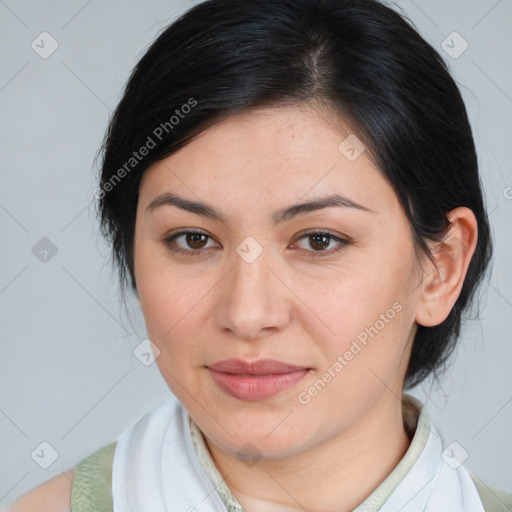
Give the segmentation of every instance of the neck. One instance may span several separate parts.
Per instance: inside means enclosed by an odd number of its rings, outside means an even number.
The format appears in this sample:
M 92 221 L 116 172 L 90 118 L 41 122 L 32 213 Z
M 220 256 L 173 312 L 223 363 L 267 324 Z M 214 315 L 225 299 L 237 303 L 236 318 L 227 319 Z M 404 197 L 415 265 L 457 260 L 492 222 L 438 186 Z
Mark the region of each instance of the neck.
M 207 439 L 206 443 L 215 464 L 233 494 L 244 508 L 253 512 L 291 512 L 300 511 L 321 512 L 335 510 L 340 512 L 352 510 L 364 501 L 391 472 L 406 452 L 411 442 L 404 427 L 401 401 L 389 392 L 355 424 L 350 429 L 339 434 L 325 443 L 307 451 L 281 459 L 261 459 L 254 466 L 248 467 L 240 460 L 225 452 Z

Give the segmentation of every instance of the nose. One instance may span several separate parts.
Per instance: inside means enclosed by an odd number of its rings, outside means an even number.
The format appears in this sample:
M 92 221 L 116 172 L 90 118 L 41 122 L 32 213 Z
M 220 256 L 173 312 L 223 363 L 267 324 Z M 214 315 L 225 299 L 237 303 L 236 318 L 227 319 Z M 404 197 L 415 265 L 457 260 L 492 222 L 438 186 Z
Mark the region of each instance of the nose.
M 272 332 L 283 329 L 290 322 L 292 305 L 289 295 L 289 291 L 278 276 L 279 272 L 276 265 L 268 255 L 268 251 L 264 250 L 257 259 L 251 262 L 247 261 L 235 252 L 233 256 L 233 267 L 223 281 L 222 291 L 219 298 L 215 314 L 217 324 L 221 329 L 231 331 L 238 339 L 253 340 L 262 336 L 265 331 Z

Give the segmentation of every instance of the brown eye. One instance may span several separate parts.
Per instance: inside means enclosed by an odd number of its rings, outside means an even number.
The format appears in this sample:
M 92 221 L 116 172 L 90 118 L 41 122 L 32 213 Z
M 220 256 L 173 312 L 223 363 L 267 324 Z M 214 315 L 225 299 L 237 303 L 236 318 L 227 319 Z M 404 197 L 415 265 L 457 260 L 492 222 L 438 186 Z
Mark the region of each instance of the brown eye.
M 164 244 L 171 250 L 174 252 L 190 255 L 199 255 L 208 252 L 210 252 L 206 250 L 216 246 L 208 246 L 208 241 L 212 240 L 210 236 L 202 232 L 190 231 L 181 231 L 163 239 Z
M 189 247 L 193 249 L 199 249 L 203 248 L 206 243 L 208 236 L 200 233 L 187 233 L 185 236 L 185 240 Z
M 320 234 L 315 234 L 313 235 L 309 235 L 310 241 L 310 245 L 313 249 L 318 250 L 323 250 L 327 248 L 328 247 L 332 237 Z
M 313 232 L 305 233 L 298 239 L 301 240 L 306 239 L 306 243 L 304 249 L 313 257 L 331 255 L 341 249 L 345 246 L 350 245 L 350 241 L 336 236 L 331 233 L 322 231 L 315 231 Z

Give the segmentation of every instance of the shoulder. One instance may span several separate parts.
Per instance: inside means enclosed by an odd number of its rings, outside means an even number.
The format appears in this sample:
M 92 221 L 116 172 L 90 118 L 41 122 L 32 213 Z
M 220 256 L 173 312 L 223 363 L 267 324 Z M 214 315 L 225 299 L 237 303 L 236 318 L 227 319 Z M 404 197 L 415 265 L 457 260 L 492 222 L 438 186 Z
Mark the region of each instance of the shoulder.
M 71 512 L 71 497 L 74 473 L 74 468 L 67 471 L 39 485 L 22 496 L 8 508 L 9 512 Z
M 483 505 L 486 512 L 512 512 L 512 494 L 488 485 L 481 480 L 478 476 L 470 472 L 471 479 L 472 479 L 478 492 Z
M 98 450 L 82 461 L 75 467 L 73 484 L 71 499 L 72 512 L 87 512 L 91 510 L 98 512 L 111 512 L 113 508 L 112 493 L 112 466 L 117 440 Z
M 72 469 L 57 476 L 26 493 L 8 508 L 8 512 L 83 512 L 93 510 L 97 512 L 112 512 L 112 495 L 111 491 L 112 477 L 112 464 L 117 440 L 98 450 L 81 461 Z

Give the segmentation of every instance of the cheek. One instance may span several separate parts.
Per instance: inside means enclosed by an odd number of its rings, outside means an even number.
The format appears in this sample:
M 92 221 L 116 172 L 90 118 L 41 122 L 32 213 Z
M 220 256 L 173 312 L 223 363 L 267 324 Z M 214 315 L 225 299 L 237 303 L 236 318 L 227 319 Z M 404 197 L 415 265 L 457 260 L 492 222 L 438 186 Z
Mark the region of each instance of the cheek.
M 154 338 L 154 342 L 167 350 L 173 348 L 172 340 L 176 339 L 180 340 L 179 346 L 183 349 L 188 348 L 194 338 L 196 332 L 200 330 L 202 324 L 208 316 L 203 313 L 205 303 L 204 298 L 207 289 L 204 282 L 196 278 L 185 278 L 173 273 L 165 272 L 153 272 L 149 270 L 140 278 L 139 294 L 140 302 L 149 335 Z
M 134 269 L 140 303 L 146 322 L 159 331 L 170 329 L 179 318 L 183 317 L 192 304 L 198 300 L 201 290 L 198 284 L 202 280 L 202 276 L 187 270 L 186 266 L 179 266 L 172 265 L 171 259 L 160 241 L 152 240 L 149 235 L 144 233 L 141 227 L 141 233 L 136 232 L 134 247 Z
M 169 264 L 163 261 L 160 255 L 162 251 L 156 248 L 154 243 L 144 240 L 139 241 L 135 238 L 135 274 L 140 305 L 145 321 L 149 337 L 163 352 L 170 348 L 170 342 L 187 322 L 187 313 L 193 312 L 193 305 L 198 303 L 200 291 L 196 285 L 196 280 L 193 280 L 179 272 L 173 272 Z M 182 338 L 182 344 L 185 344 L 188 338 Z
M 350 340 L 361 334 L 360 338 L 364 343 L 364 333 L 370 330 L 374 335 L 383 338 L 386 332 L 397 328 L 399 324 L 396 320 L 402 308 L 408 288 L 406 276 L 407 269 L 398 272 L 369 263 L 358 267 L 353 266 L 350 271 L 336 272 L 324 280 L 303 280 L 300 288 L 302 296 L 307 297 L 307 305 L 316 312 L 326 326 L 325 333 L 331 332 L 336 340 Z M 376 327 L 378 334 L 372 327 Z
M 204 348 L 199 341 L 206 336 L 201 332 L 204 328 L 207 316 L 204 312 L 204 304 L 201 300 L 205 292 L 198 279 L 183 276 L 178 273 L 156 271 L 149 266 L 139 273 L 140 283 L 139 291 L 140 303 L 146 325 L 148 336 L 158 348 L 159 352 L 156 363 L 163 378 L 174 395 L 183 403 L 188 404 L 190 400 L 190 393 L 201 402 L 205 402 L 204 391 L 201 380 L 197 379 L 197 370 L 205 361 Z
M 381 264 L 363 265 L 339 276 L 337 280 L 320 289 L 311 285 L 307 296 L 315 303 L 315 309 L 325 325 L 329 327 L 330 334 L 326 329 L 321 339 L 321 349 L 324 356 L 325 370 L 344 376 L 339 382 L 343 382 L 351 388 L 353 384 L 367 386 L 369 381 L 390 383 L 399 375 L 407 361 L 407 344 L 414 317 L 410 284 L 414 278 L 412 260 L 410 266 L 397 259 L 386 258 Z
M 312 404 L 303 411 L 313 415 L 318 411 L 327 411 L 347 428 L 366 410 L 369 405 L 375 403 L 383 393 L 400 393 L 401 383 L 407 362 L 408 325 L 412 317 L 397 290 L 395 294 L 384 286 L 368 284 L 364 292 L 358 287 L 338 287 L 338 294 L 332 293 L 333 300 L 340 303 L 330 303 L 330 309 L 323 309 L 324 319 L 334 329 L 335 335 L 317 337 L 316 340 L 322 355 L 323 366 L 319 366 L 314 379 L 298 390 L 297 400 L 301 404 Z M 339 408 L 333 408 L 333 404 L 338 404 Z

